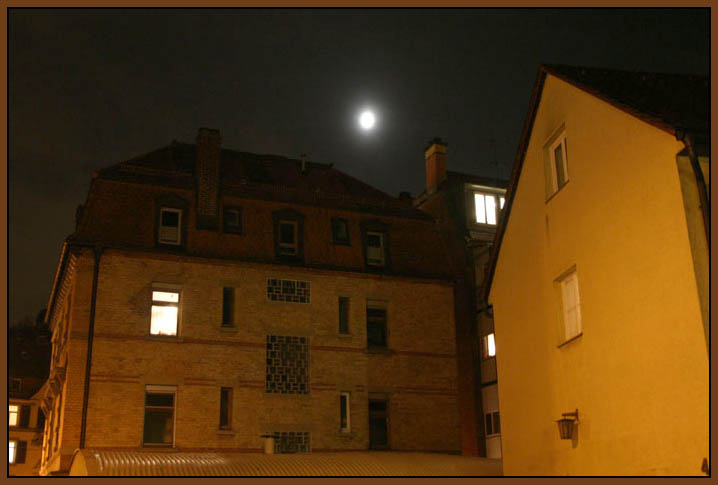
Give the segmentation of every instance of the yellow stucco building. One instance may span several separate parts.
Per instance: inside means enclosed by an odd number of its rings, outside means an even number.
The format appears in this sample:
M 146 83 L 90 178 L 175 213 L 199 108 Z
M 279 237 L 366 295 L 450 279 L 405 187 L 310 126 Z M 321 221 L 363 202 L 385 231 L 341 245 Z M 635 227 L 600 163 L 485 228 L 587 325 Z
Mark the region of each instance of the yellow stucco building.
M 611 70 L 541 65 L 507 193 L 507 206 L 497 232 L 486 297 L 494 312 L 505 475 L 702 475 L 703 458 L 709 458 L 709 273 L 709 149 L 709 81 L 704 77 L 623 72 Z M 571 439 L 561 439 L 556 421 L 573 412 L 565 419 L 574 420 Z

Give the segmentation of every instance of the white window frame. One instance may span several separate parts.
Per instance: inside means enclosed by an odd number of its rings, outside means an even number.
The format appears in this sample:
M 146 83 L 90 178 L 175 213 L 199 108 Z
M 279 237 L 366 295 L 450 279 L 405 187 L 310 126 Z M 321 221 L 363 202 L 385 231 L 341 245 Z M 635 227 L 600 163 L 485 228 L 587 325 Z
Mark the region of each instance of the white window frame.
M 576 269 L 573 268 L 563 275 L 558 281 L 560 289 L 563 326 L 564 332 L 564 343 L 582 335 L 581 307 L 580 300 L 579 284 Z M 571 291 L 573 288 L 575 296 L 574 301 L 571 301 Z M 575 311 L 575 321 L 571 316 L 571 311 Z
M 9 427 L 19 427 L 21 406 L 14 404 L 9 404 Z M 14 424 L 13 421 L 13 415 L 14 417 Z
M 158 231 L 158 242 L 162 244 L 180 245 L 182 236 L 182 211 L 183 210 L 169 207 L 161 207 L 160 212 L 158 224 L 159 224 Z M 166 227 L 162 225 L 163 214 L 166 212 L 177 213 L 178 215 L 178 220 L 177 233 L 176 238 L 172 239 L 163 237 L 163 228 Z
M 474 212 L 473 223 L 491 226 L 497 226 L 501 211 L 505 204 L 505 196 L 502 194 L 485 192 L 478 190 L 473 190 L 474 202 Z M 494 207 L 493 223 L 491 220 L 491 215 L 488 209 L 487 200 L 491 199 Z M 480 198 L 481 204 L 477 203 Z
M 551 170 L 552 194 L 558 192 L 569 180 L 569 175 L 567 165 L 567 150 L 566 135 L 563 131 L 549 146 L 549 157 Z M 555 155 L 555 149 L 561 144 L 563 157 L 562 161 L 563 171 L 565 179 L 561 185 L 558 184 L 558 176 Z
M 8 464 L 14 464 L 16 463 L 19 441 L 17 440 L 9 440 L 8 451 L 9 460 Z
M 340 431 L 343 433 L 351 433 L 351 392 L 340 392 Z M 346 426 L 342 426 L 341 419 L 341 400 L 344 396 L 346 400 Z
M 495 333 L 492 332 L 482 337 L 482 353 L 484 359 L 488 359 L 496 356 Z
M 175 288 L 170 288 L 159 286 L 153 286 L 151 290 L 151 305 L 150 320 L 149 333 L 151 336 L 164 337 L 177 337 L 179 333 L 180 311 L 181 293 L 179 289 Z M 176 317 L 174 334 L 170 334 L 155 332 L 153 332 L 153 315 L 155 307 L 171 307 L 176 308 Z M 163 296 L 162 294 L 176 294 L 176 301 L 170 301 L 166 298 L 162 300 Z M 155 295 L 156 292 L 159 295 Z
M 278 224 L 279 226 L 279 231 L 278 240 L 279 252 L 281 255 L 294 256 L 298 256 L 299 249 L 298 238 L 298 229 L 299 225 L 297 220 L 292 220 L 280 219 Z M 288 225 L 293 227 L 294 237 L 294 243 L 283 243 L 281 239 L 282 225 Z M 291 252 L 287 252 L 287 250 L 291 250 Z
M 168 447 L 175 448 L 176 432 L 177 400 L 177 386 L 159 385 L 146 385 L 143 397 L 144 400 L 142 409 L 143 413 L 142 442 L 142 447 L 155 448 Z M 147 394 L 173 394 L 172 421 L 172 444 L 154 443 L 144 443 L 144 432 L 147 406 L 146 401 Z M 164 406 L 149 406 L 152 407 L 164 408 Z
M 372 231 L 370 230 L 366 232 L 365 252 L 367 264 L 372 266 L 383 267 L 385 266 L 386 262 L 385 254 L 386 250 L 385 243 L 385 239 L 386 233 L 378 231 Z M 380 257 L 377 259 L 374 258 L 370 259 L 369 254 L 369 247 L 376 248 L 375 246 L 369 246 L 368 243 L 369 236 L 379 236 L 380 245 L 378 248 Z

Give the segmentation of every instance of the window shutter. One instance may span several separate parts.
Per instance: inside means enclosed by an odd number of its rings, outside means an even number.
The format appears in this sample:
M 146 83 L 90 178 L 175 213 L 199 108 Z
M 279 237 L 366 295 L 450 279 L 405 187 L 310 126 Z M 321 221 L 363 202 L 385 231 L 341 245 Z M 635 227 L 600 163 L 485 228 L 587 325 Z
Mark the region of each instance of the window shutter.
M 20 464 L 25 463 L 27 447 L 27 442 L 25 441 L 19 441 L 17 447 L 15 463 Z
M 28 428 L 30 419 L 31 406 L 27 405 L 23 405 L 22 407 L 21 405 L 20 417 L 20 421 L 19 426 L 22 428 Z

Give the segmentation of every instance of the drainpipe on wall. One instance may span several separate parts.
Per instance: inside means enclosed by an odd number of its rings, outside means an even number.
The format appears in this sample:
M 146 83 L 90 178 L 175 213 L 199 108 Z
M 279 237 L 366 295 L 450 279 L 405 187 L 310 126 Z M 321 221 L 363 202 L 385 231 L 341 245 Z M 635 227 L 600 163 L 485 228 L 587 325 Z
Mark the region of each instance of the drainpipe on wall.
M 96 304 L 99 270 L 99 266 L 103 248 L 99 246 L 93 247 L 94 259 L 94 264 L 89 324 L 88 333 L 88 339 L 86 365 L 85 376 L 83 401 L 79 447 L 81 449 L 85 448 L 86 425 L 90 380 L 91 364 L 94 334 L 94 327 Z
M 702 214 L 709 255 L 710 255 L 710 206 L 708 201 L 707 192 L 705 181 L 695 150 L 693 134 L 684 132 L 683 130 L 676 130 L 676 138 L 683 143 L 688 153 L 690 162 L 696 181 L 699 193 L 700 207 Z

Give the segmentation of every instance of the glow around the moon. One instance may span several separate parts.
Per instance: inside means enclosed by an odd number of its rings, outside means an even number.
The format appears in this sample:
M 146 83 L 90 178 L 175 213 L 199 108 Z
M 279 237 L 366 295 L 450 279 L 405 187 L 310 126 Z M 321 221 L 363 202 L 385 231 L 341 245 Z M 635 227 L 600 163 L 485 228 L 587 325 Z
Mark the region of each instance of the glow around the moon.
M 365 110 L 360 114 L 359 119 L 359 123 L 362 129 L 369 130 L 373 128 L 375 124 L 376 118 L 373 112 L 369 110 Z

